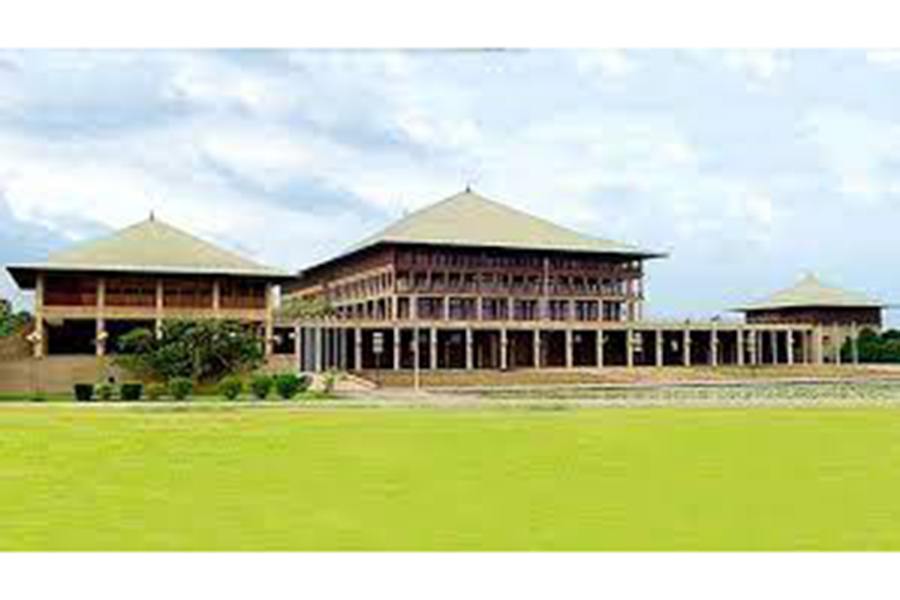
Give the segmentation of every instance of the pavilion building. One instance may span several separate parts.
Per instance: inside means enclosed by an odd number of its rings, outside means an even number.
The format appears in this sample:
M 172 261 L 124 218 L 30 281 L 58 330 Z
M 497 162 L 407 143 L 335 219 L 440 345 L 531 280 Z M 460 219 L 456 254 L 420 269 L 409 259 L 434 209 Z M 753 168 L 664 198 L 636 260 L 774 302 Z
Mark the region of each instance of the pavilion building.
M 888 306 L 861 293 L 825 284 L 812 274 L 808 274 L 794 286 L 776 292 L 768 297 L 734 310 L 744 313 L 746 322 L 752 324 L 777 324 L 788 323 L 813 325 L 820 336 L 822 362 L 841 363 L 841 349 L 848 339 L 855 340 L 863 329 L 879 332 L 882 328 L 882 312 Z
M 488 370 L 622 366 L 789 364 L 820 361 L 815 324 L 803 322 L 723 322 L 651 321 L 644 319 L 644 262 L 666 254 L 579 233 L 489 199 L 468 190 L 415 212 L 337 256 L 300 272 L 296 280 L 282 287 L 285 297 L 323 301 L 332 308 L 330 316 L 296 321 L 297 361 L 302 370 L 317 371 L 332 368 L 366 372 L 373 369 Z
M 116 352 L 118 339 L 125 333 L 139 327 L 159 331 L 164 320 L 217 318 L 238 320 L 257 330 L 268 354 L 273 351 L 275 318 L 275 286 L 290 277 L 286 273 L 261 265 L 199 239 L 151 216 L 150 219 L 117 232 L 108 237 L 83 243 L 49 256 L 45 263 L 10 265 L 7 270 L 21 289 L 34 291 L 35 330 L 34 337 L 34 357 L 52 356 L 103 355 Z

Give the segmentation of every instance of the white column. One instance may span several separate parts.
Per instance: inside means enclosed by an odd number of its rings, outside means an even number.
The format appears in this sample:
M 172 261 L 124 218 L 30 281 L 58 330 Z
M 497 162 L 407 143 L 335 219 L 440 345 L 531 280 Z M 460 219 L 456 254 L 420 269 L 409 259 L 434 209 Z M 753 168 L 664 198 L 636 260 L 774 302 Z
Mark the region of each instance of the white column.
M 541 358 L 541 331 L 536 329 L 533 333 L 534 368 L 540 368 L 542 363 Z
M 354 331 L 354 363 L 356 371 L 361 371 L 363 368 L 363 337 L 361 328 L 357 327 Z
M 301 360 L 301 340 L 300 329 L 299 325 L 295 325 L 294 329 L 295 361 L 295 366 L 296 370 L 301 371 L 303 370 Z
M 213 282 L 212 296 L 213 306 L 213 311 L 215 316 L 220 317 L 221 302 L 221 284 L 219 279 L 214 279 Z M 269 293 L 267 288 L 267 295 Z
M 793 346 L 794 338 L 794 331 L 789 329 L 786 333 L 786 343 L 787 365 L 794 365 L 794 350 Z
M 664 347 L 663 342 L 664 332 L 661 330 L 657 330 L 655 336 L 655 366 L 662 367 L 664 363 Z
M 320 327 L 316 327 L 312 330 L 314 331 L 315 347 L 315 371 L 320 372 L 324 371 L 324 330 Z
M 35 329 L 34 334 L 35 340 L 33 344 L 33 357 L 39 359 L 43 357 L 46 345 L 43 313 L 45 290 L 45 279 L 43 274 L 39 273 L 36 277 L 35 298 L 34 302 L 35 308 Z
M 267 283 L 265 292 L 266 296 L 265 323 L 265 353 L 267 358 L 271 356 L 273 352 L 274 318 L 274 308 L 273 287 L 271 283 Z
M 738 328 L 736 332 L 737 361 L 738 366 L 743 366 L 745 361 L 745 334 L 743 328 Z
M 400 328 L 393 328 L 393 370 L 400 370 L 401 345 L 401 332 Z
M 835 364 L 838 365 L 842 364 L 841 351 L 841 347 L 840 330 L 837 324 L 833 324 L 832 341 L 832 347 L 834 348 Z
M 630 328 L 625 329 L 626 335 L 626 361 L 628 369 L 634 367 L 634 337 L 636 334 L 634 330 Z
M 163 278 L 158 278 L 156 281 L 156 299 L 155 322 L 155 330 L 157 338 L 158 339 L 162 337 L 162 326 L 164 310 L 164 282 Z
M 473 331 L 471 327 L 467 327 L 465 330 L 465 369 L 471 371 L 474 367 L 474 358 L 473 354 L 474 346 Z
M 604 365 L 604 331 L 599 329 L 597 331 L 596 345 L 597 343 L 597 364 L 598 368 L 602 368 Z
M 718 364 L 718 346 L 719 348 L 718 339 L 718 330 L 714 327 L 710 333 L 710 362 L 711 366 L 716 367 Z
M 438 366 L 438 345 L 437 334 L 438 330 L 433 327 L 430 330 L 429 342 L 430 348 L 430 370 L 437 370 Z
M 565 331 L 565 364 L 566 368 L 571 369 L 574 365 L 574 348 L 573 331 L 567 328 Z
M 683 346 L 682 351 L 683 357 L 683 362 L 684 366 L 691 366 L 691 343 L 690 332 L 688 328 L 683 331 Z
M 106 282 L 105 278 L 101 277 L 97 280 L 96 314 L 95 347 L 97 356 L 104 356 L 106 349 L 105 318 L 105 304 Z
M 500 366 L 501 370 L 508 370 L 508 332 L 506 328 L 502 328 L 500 331 Z

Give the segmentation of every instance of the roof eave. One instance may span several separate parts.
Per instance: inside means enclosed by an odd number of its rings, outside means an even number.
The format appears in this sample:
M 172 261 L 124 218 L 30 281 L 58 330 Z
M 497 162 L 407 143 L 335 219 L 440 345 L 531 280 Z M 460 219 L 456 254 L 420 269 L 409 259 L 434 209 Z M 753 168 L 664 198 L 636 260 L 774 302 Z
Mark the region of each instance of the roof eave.
M 285 281 L 295 278 L 294 274 L 281 271 L 247 270 L 231 269 L 227 268 L 151 266 L 125 265 L 70 265 L 47 263 L 27 264 L 8 265 L 6 268 L 21 289 L 30 289 L 34 287 L 33 278 L 38 272 L 121 273 L 143 273 L 161 275 L 208 275 L 228 277 L 237 277 L 260 278 L 276 281 Z

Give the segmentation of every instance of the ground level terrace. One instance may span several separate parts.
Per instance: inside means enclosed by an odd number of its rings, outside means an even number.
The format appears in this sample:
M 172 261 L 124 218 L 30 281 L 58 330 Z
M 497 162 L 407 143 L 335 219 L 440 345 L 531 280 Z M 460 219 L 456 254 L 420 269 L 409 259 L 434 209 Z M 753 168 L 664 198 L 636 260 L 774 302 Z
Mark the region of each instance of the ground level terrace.
M 422 370 L 496 370 L 622 366 L 775 365 L 839 363 L 841 359 L 836 336 L 828 328 L 794 324 L 761 325 L 706 323 L 639 322 L 618 324 L 600 323 L 593 327 L 584 323 L 480 323 L 462 324 L 436 321 L 432 322 L 381 324 L 348 324 L 341 322 L 306 322 L 295 325 L 294 337 L 299 341 L 294 347 L 297 363 L 302 371 L 345 370 L 414 370 L 416 363 Z

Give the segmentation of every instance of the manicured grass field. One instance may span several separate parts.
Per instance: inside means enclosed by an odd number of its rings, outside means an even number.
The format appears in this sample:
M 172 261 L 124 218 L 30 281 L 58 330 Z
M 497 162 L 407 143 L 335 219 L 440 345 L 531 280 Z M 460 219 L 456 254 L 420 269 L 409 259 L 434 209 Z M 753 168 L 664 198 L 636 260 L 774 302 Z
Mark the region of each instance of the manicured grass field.
M 0 550 L 632 550 L 831 550 L 900 549 L 900 412 L 896 409 L 672 409 L 508 410 L 362 409 L 324 410 L 258 409 L 170 410 L 44 405 L 0 408 Z

